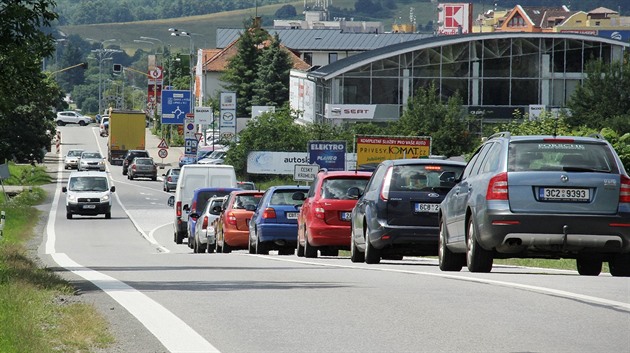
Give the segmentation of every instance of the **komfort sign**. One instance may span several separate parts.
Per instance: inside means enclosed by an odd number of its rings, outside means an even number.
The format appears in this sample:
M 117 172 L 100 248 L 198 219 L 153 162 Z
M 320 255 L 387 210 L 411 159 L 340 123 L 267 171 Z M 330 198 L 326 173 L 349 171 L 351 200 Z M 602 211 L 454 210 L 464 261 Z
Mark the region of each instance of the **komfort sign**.
M 431 153 L 431 137 L 427 136 L 386 136 L 356 135 L 355 142 L 357 157 L 357 168 L 359 169 L 363 166 L 369 165 L 374 166 L 385 160 L 396 159 L 427 158 Z

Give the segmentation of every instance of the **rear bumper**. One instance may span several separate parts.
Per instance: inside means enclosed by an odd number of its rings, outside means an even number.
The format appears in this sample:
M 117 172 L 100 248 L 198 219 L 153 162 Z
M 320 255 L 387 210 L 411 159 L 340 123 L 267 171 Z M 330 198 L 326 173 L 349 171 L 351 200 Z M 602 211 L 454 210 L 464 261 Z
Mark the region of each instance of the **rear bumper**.
M 280 244 L 278 243 L 286 244 L 292 246 L 296 246 L 297 242 L 297 224 L 267 224 L 263 225 L 259 225 L 257 229 L 257 233 L 260 243 L 271 243 Z
M 595 252 L 630 253 L 630 214 L 623 215 L 603 216 L 582 215 L 516 214 L 510 212 L 503 211 L 489 213 L 487 218 L 478 223 L 479 244 L 486 249 L 495 249 L 501 253 L 510 253 L 521 252 L 526 249 L 552 253 L 556 252 L 589 251 Z
M 376 230 L 371 230 L 368 236 L 372 245 L 377 249 L 381 249 L 385 252 L 407 255 L 418 256 L 430 256 L 437 255 L 438 251 L 438 239 L 439 227 L 415 226 L 395 226 L 385 225 Z
M 315 246 L 329 246 L 346 247 L 349 249 L 351 238 L 351 232 L 350 223 L 346 226 L 318 225 L 307 227 L 309 238 L 309 244 Z
M 224 242 L 228 244 L 229 246 L 234 247 L 240 247 L 247 248 L 248 244 L 249 236 L 249 231 L 237 231 L 231 230 L 224 233 Z

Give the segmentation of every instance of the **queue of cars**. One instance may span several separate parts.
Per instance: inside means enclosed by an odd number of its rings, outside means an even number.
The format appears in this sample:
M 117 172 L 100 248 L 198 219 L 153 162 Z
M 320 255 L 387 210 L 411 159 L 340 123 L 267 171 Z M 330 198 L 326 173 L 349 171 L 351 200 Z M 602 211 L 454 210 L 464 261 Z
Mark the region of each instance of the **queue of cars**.
M 349 250 L 351 262 L 378 263 L 382 260 L 398 260 L 406 256 L 437 256 L 442 271 L 460 271 L 465 265 L 470 272 L 491 272 L 494 258 L 575 258 L 579 275 L 600 275 L 603 263 L 607 262 L 612 276 L 630 276 L 630 178 L 612 146 L 602 137 L 512 136 L 507 132 L 490 136 L 475 152 L 468 163 L 438 159 L 406 159 L 382 161 L 373 172 L 319 172 L 310 187 L 288 185 L 271 187 L 262 194 L 258 202 L 245 207 L 243 217 L 234 213 L 234 203 L 240 191 L 233 191 L 223 199 L 214 199 L 215 205 L 194 216 L 205 219 L 196 235 L 206 234 L 206 248 L 209 252 L 245 249 L 252 254 L 267 254 L 276 249 L 280 255 L 295 254 L 308 257 L 337 256 L 339 250 Z M 230 225 L 240 233 L 232 242 L 226 230 Z M 247 246 L 241 243 L 245 225 L 241 220 L 247 218 Z

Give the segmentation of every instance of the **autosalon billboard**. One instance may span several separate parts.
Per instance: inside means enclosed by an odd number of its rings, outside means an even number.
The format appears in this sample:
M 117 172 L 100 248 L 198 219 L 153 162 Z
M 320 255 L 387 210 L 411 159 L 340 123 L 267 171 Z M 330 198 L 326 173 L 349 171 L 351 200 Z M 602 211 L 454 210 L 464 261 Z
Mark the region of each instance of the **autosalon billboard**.
M 254 174 L 271 174 L 294 175 L 295 165 L 309 164 L 309 156 L 307 152 L 282 152 L 260 151 L 253 151 L 248 154 L 247 163 L 247 173 Z M 355 169 L 356 163 L 356 153 L 345 153 L 346 166 L 346 170 Z
M 467 34 L 472 32 L 472 26 L 473 22 L 472 18 L 473 10 L 473 3 L 444 3 L 438 5 L 438 28 L 437 30 L 439 35 L 446 35 Z
M 355 139 L 357 155 L 357 169 L 370 169 L 385 160 L 392 159 L 402 159 L 421 158 L 430 156 L 431 152 L 431 137 L 425 136 L 383 136 L 357 135 Z

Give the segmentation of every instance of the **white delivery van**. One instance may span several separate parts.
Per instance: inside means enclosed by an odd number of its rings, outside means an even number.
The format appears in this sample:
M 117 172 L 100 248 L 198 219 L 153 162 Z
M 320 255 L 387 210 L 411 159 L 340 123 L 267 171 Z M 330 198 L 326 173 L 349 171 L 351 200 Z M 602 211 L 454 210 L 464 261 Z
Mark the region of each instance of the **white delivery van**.
M 112 186 L 108 177 L 107 173 L 99 171 L 82 171 L 80 172 L 73 172 L 69 175 L 67 186 L 62 187 L 62 191 L 66 194 L 66 215 L 67 219 L 72 219 L 73 215 L 88 215 L 92 216 L 104 213 L 106 220 L 111 218 L 112 193 L 115 192 L 115 186 Z
M 168 205 L 174 208 L 174 220 L 173 224 L 174 230 L 174 243 L 181 244 L 187 235 L 187 220 L 184 216 L 183 211 L 190 208 L 190 203 L 195 189 L 205 187 L 236 188 L 237 184 L 236 175 L 233 166 L 229 165 L 206 165 L 191 164 L 182 166 L 179 176 L 176 188 L 175 195 L 170 197 L 168 201 Z

